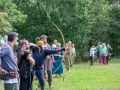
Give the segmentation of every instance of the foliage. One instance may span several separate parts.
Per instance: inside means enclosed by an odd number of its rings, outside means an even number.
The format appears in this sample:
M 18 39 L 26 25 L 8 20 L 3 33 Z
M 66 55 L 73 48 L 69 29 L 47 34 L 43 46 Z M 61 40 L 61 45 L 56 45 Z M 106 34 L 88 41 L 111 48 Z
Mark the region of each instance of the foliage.
M 106 39 L 108 39 L 108 34 L 107 34 L 109 31 L 109 26 L 111 19 L 109 16 L 110 13 L 112 8 L 110 7 L 112 6 L 109 6 L 108 2 L 104 0 L 99 1 L 95 0 L 91 5 L 92 11 L 91 13 L 93 13 L 94 20 L 93 23 L 91 30 L 90 34 L 89 32 L 90 41 L 90 45 L 97 45 L 98 40 L 99 41 L 104 42 L 106 42 Z
M 116 0 L 115 1 L 109 0 L 61 0 L 57 1 L 53 0 L 47 1 L 49 0 L 13 0 L 14 2 L 17 6 L 19 10 L 27 16 L 25 23 L 17 25 L 14 25 L 14 26 L 19 34 L 20 39 L 24 39 L 23 38 L 27 39 L 31 42 L 35 42 L 35 38 L 44 34 L 48 36 L 48 43 L 53 43 L 53 40 L 56 39 L 61 43 L 62 43 L 62 39 L 60 34 L 57 30 L 52 24 L 53 22 L 60 28 L 64 35 L 65 39 L 66 42 L 71 41 L 75 43 L 75 47 L 77 52 L 77 57 L 82 60 L 86 61 L 86 57 L 90 56 L 89 55 L 89 50 L 92 45 L 98 46 L 97 45 L 98 41 L 108 43 L 115 49 L 113 49 L 115 53 L 114 54 L 115 56 L 118 55 L 117 49 L 119 49 L 119 22 L 119 8 L 113 7 L 114 6 L 119 6 L 118 1 Z
M 61 30 L 63 32 L 66 42 L 70 40 L 71 41 L 74 43 L 75 43 L 78 53 L 79 51 L 78 55 L 79 59 L 82 55 L 82 52 L 86 50 L 86 48 L 83 48 L 86 43 L 88 42 L 87 37 L 87 33 L 89 33 L 93 18 L 89 15 L 89 11 L 88 9 L 90 6 L 90 2 L 91 4 L 92 0 L 80 1 L 82 0 L 61 0 L 57 1 L 53 0 L 50 1 L 46 0 L 39 0 L 31 1 L 25 0 L 24 2 L 21 0 L 17 1 L 15 0 L 16 5 L 21 9 L 24 14 L 27 14 L 28 18 L 27 16 L 26 22 L 25 24 L 19 27 L 16 28 L 18 28 L 18 32 L 21 34 L 21 38 L 25 37 L 25 39 L 27 39 L 33 42 L 34 42 L 36 37 L 41 35 L 44 34 L 48 36 L 48 42 L 51 43 L 52 43 L 53 40 L 56 39 L 61 43 L 62 43 L 62 39 L 59 32 L 57 30 L 53 25 L 52 23 L 54 22 Z M 81 49 L 82 48 L 84 49 Z
M 0 33 L 3 34 L 4 34 L 12 30 L 12 26 L 11 25 L 6 19 L 8 17 L 7 13 L 4 13 L 0 12 Z
M 12 0 L 0 0 L 0 31 L 1 35 L 5 34 L 4 35 L 9 32 L 13 30 L 14 30 L 16 29 L 12 26 L 15 24 L 17 24 L 25 21 L 26 15 L 23 15 L 18 9 L 17 11 L 17 7 L 13 2 L 12 4 Z
M 113 5 L 112 6 L 112 10 L 110 16 L 113 20 L 112 21 L 110 24 L 110 28 L 111 26 L 109 34 L 110 41 L 114 51 L 114 55 L 117 56 L 119 56 L 120 54 L 119 49 L 120 51 L 120 30 L 119 32 L 120 28 L 120 14 L 119 16 L 120 12 L 120 5 L 118 1 L 116 0 L 116 3 L 115 1 L 109 4 Z

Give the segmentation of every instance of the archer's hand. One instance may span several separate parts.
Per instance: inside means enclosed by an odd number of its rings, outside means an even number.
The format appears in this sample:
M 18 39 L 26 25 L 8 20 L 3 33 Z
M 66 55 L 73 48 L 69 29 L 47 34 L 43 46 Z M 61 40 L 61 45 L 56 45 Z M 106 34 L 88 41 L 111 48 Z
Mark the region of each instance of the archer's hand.
M 53 59 L 49 56 L 47 56 L 45 57 L 49 60 Z
M 61 51 L 65 51 L 65 48 L 61 48 Z
M 1 68 L 0 69 L 0 74 L 6 74 L 9 73 L 5 70 Z
M 44 70 L 44 66 L 42 64 L 41 68 Z

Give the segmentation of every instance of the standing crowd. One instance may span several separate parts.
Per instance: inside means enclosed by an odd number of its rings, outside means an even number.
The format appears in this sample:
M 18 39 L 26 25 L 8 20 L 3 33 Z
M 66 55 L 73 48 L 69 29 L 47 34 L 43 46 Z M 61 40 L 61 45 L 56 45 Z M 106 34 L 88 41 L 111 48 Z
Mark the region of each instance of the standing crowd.
M 103 65 L 108 64 L 109 61 L 112 54 L 112 49 L 110 45 L 111 44 L 107 44 L 107 47 L 105 43 L 98 42 L 98 46 L 97 47 L 93 46 L 90 48 L 90 65 L 94 65 L 93 64 L 95 60 L 95 56 L 97 56 L 98 62 L 99 65 Z
M 54 41 L 51 47 L 47 41 L 47 36 L 45 35 L 40 36 L 35 39 L 36 40 L 36 44 L 31 43 L 27 40 L 20 40 L 20 41 L 15 51 L 13 51 L 14 46 L 18 39 L 18 35 L 16 32 L 12 32 L 8 34 L 8 42 L 2 45 L 0 44 L 0 67 L 0 79 L 3 80 L 4 80 L 4 89 L 7 90 L 33 90 L 33 89 L 32 85 L 33 81 L 37 79 L 39 82 L 38 88 L 41 90 L 44 90 L 45 81 L 46 79 L 48 83 L 50 88 L 53 88 L 52 83 L 52 74 L 55 74 L 55 77 L 59 77 L 58 76 L 62 77 L 63 71 L 63 64 L 65 64 L 66 71 L 68 72 L 70 71 L 70 67 L 73 67 L 74 62 L 76 55 L 75 47 L 74 46 L 74 42 L 73 44 L 70 40 L 68 43 L 66 43 L 65 47 L 61 47 L 61 44 L 55 40 Z M 17 61 L 15 60 L 16 58 L 17 56 Z

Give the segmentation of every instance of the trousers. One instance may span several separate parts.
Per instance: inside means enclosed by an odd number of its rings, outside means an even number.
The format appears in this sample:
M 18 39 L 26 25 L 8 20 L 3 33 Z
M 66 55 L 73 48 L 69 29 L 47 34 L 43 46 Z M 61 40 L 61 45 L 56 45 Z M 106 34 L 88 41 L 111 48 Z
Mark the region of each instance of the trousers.
M 34 67 L 33 69 L 35 72 L 35 74 L 37 77 L 41 86 L 44 86 L 45 82 L 44 81 L 44 70 L 43 69 L 38 67 Z
M 12 84 L 8 83 L 4 83 L 4 89 L 7 90 L 19 90 L 19 86 L 18 83 L 14 83 Z

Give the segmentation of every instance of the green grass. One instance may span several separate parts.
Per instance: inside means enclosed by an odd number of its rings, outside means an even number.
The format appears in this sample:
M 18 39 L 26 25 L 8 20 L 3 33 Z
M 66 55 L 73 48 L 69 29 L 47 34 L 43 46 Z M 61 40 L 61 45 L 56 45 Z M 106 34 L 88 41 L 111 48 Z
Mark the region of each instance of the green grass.
M 63 82 L 63 77 L 54 78 L 54 74 L 53 77 L 53 84 L 54 88 L 51 90 L 120 90 L 120 63 L 119 59 L 115 59 L 110 61 L 109 65 L 107 65 L 101 66 L 103 65 L 98 65 L 98 63 L 94 63 L 94 64 L 91 68 L 89 64 L 90 63 L 85 63 L 75 64 L 73 68 L 71 68 L 71 72 L 66 72 L 64 69 L 64 80 Z M 34 81 L 33 87 L 34 85 L 34 90 L 36 90 L 38 82 L 39 81 Z M 46 82 L 45 86 L 45 90 L 50 90 L 48 86 L 48 84 L 46 81 L 45 84 Z M 0 86 L 0 90 L 2 90 L 1 87 L 3 88 L 3 84 L 1 85 Z
M 98 63 L 96 63 L 91 67 L 90 68 L 89 63 L 85 63 L 75 64 L 73 68 L 71 68 L 71 72 L 68 72 L 64 71 L 64 80 L 63 82 L 63 77 L 54 78 L 54 74 L 53 77 L 53 84 L 54 88 L 51 90 L 120 90 L 120 69 L 119 71 L 120 65 L 119 60 L 115 59 L 116 60 L 111 60 L 111 62 L 107 65 L 101 66 L 103 65 L 98 65 Z M 45 90 L 50 90 L 48 86 L 48 84 L 46 81 Z M 34 88 L 37 88 L 37 82 L 34 83 Z
M 4 90 L 3 88 L 4 86 L 2 85 L 4 84 L 0 82 L 0 90 Z

